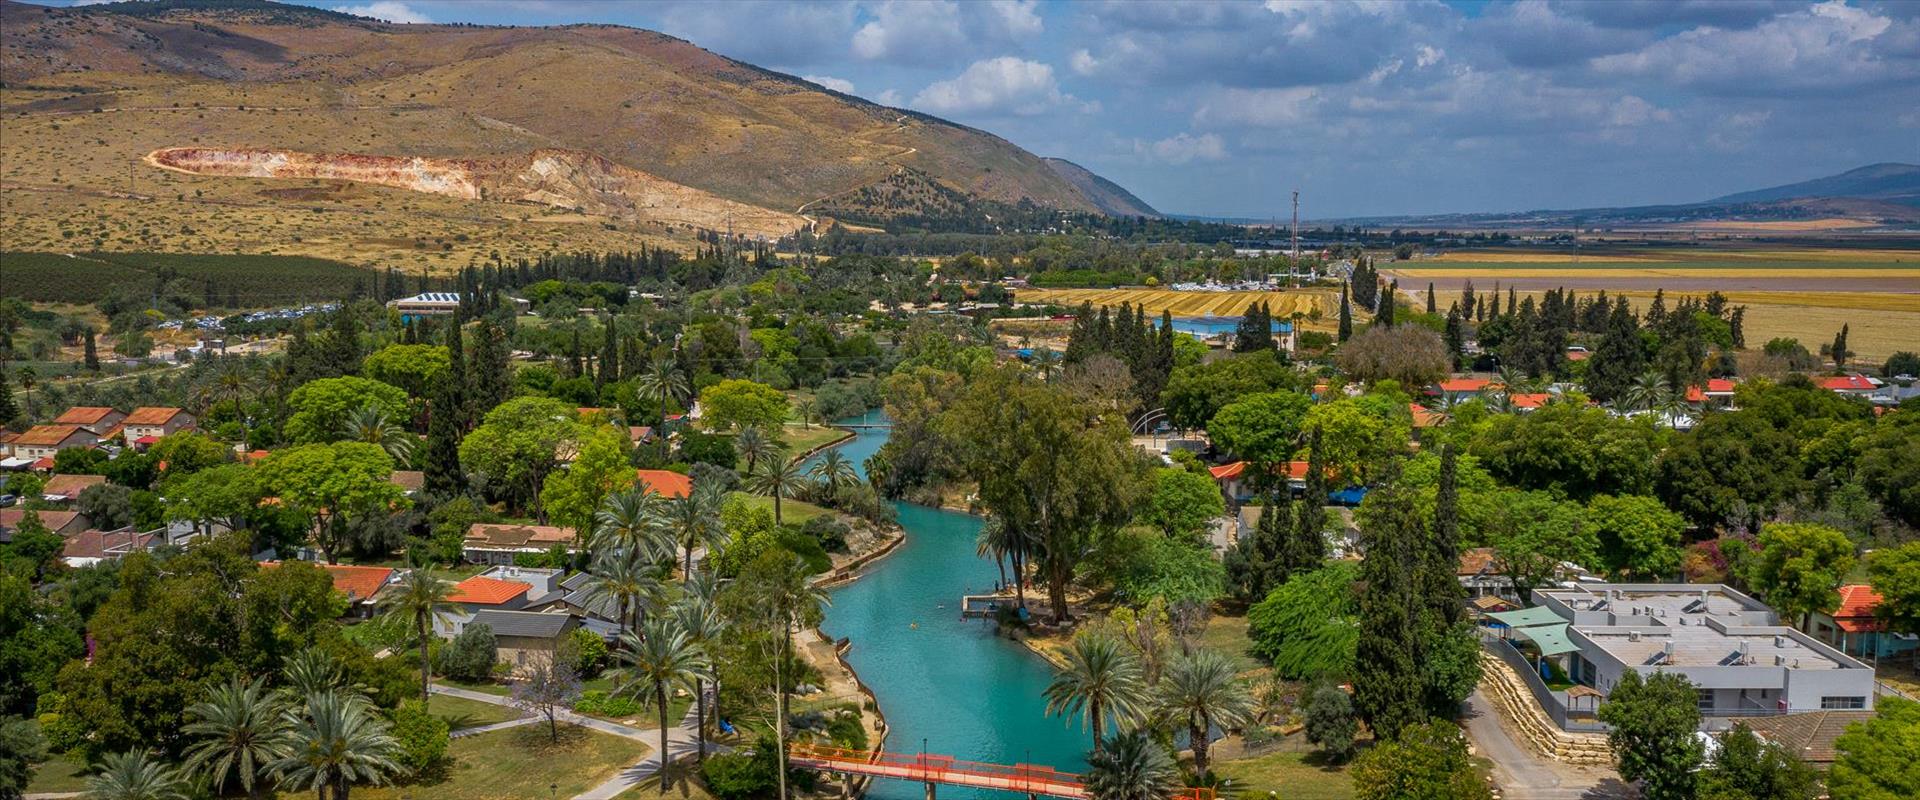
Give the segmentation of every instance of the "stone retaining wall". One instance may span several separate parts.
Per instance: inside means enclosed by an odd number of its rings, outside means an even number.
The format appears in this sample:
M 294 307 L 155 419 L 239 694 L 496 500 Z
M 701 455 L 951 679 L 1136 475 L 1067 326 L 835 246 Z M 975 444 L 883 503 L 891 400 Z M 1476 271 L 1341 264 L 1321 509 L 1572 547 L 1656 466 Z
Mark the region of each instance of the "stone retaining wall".
M 1562 762 L 1577 765 L 1609 766 L 1613 765 L 1613 754 L 1604 735 L 1566 732 L 1554 723 L 1538 705 L 1531 692 L 1505 662 L 1483 651 L 1480 655 L 1483 677 L 1483 688 L 1523 742 L 1541 754 Z

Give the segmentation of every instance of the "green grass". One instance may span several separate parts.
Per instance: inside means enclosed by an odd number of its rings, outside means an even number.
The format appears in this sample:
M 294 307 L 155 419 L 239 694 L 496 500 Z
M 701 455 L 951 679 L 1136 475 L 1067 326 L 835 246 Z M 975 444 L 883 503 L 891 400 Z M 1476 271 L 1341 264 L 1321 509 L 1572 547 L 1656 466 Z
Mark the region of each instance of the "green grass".
M 781 501 L 782 521 L 789 524 L 801 524 L 813 518 L 832 513 L 828 510 L 812 504 L 788 498 Z M 751 494 L 743 492 L 734 493 L 745 500 L 750 507 L 763 508 L 771 512 L 773 508 L 773 501 L 771 497 Z
M 83 762 L 65 757 L 56 757 L 37 765 L 26 788 L 27 794 L 82 791 L 85 787 L 85 777 L 83 773 L 86 767 Z
M 1234 617 L 1215 615 L 1209 618 L 1205 627 L 1197 637 L 1199 646 L 1219 652 L 1232 659 L 1238 671 L 1244 672 L 1265 666 L 1250 653 L 1249 623 L 1245 616 Z
M 714 796 L 699 782 L 685 779 L 688 766 L 681 765 L 675 768 L 675 778 L 674 785 L 663 793 L 660 788 L 658 777 L 649 779 L 616 796 L 616 800 L 658 800 L 663 797 L 672 800 L 715 800 Z
M 452 730 L 503 722 L 525 716 L 518 709 L 464 698 L 436 694 L 431 697 L 429 707 L 432 714 L 447 721 Z
M 439 677 L 435 682 L 448 686 L 501 696 L 508 696 L 511 692 L 511 688 L 506 685 L 492 682 L 476 683 L 461 682 Z M 417 647 L 415 651 L 417 656 Z
M 1354 796 L 1352 783 L 1347 766 L 1323 766 L 1315 753 L 1277 752 L 1250 759 L 1219 762 L 1212 765 L 1213 770 L 1221 776 L 1232 780 L 1236 791 L 1242 796 L 1258 800 L 1271 791 L 1288 800 L 1345 800 Z
M 805 428 L 795 424 L 787 424 L 781 431 L 782 438 L 796 457 L 817 447 L 849 437 L 846 432 L 836 428 L 815 425 Z
M 454 763 L 445 780 L 437 784 L 390 787 L 355 787 L 353 796 L 367 800 L 476 800 L 572 797 L 615 776 L 619 770 L 637 762 L 650 750 L 643 744 L 630 739 L 563 725 L 560 743 L 551 743 L 545 725 L 529 725 L 453 740 L 448 751 Z

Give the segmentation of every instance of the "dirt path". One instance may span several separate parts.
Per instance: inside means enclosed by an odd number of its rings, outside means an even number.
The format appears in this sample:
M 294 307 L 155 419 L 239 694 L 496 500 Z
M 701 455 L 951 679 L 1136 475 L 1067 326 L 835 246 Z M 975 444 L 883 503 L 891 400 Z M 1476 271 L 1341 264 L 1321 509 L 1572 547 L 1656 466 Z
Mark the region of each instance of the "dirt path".
M 1465 727 L 1480 756 L 1493 762 L 1493 778 L 1507 800 L 1602 800 L 1608 798 L 1628 799 L 1637 797 L 1637 793 L 1621 782 L 1612 770 L 1571 766 L 1541 756 L 1511 736 L 1493 703 L 1477 688 L 1466 702 Z

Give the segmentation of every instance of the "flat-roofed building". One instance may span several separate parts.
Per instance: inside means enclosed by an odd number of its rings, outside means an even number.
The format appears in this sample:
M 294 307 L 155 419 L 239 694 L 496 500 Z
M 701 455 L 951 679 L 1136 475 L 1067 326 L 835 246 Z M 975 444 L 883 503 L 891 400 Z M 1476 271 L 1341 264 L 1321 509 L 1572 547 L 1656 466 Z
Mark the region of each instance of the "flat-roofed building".
M 516 554 L 545 554 L 557 545 L 571 553 L 577 551 L 576 534 L 573 528 L 538 525 L 476 523 L 469 528 L 463 544 L 464 559 L 471 563 L 493 565 L 512 565 Z
M 388 302 L 386 306 L 400 314 L 403 320 L 416 317 L 453 315 L 461 305 L 461 292 L 424 292 L 410 297 L 397 299 Z M 515 306 L 518 313 L 525 313 L 530 306 L 530 301 L 519 298 L 508 298 Z
M 1565 636 L 1565 672 L 1572 681 L 1608 693 L 1629 669 L 1644 674 L 1671 672 L 1685 676 L 1697 687 L 1699 709 L 1706 718 L 1752 716 L 1823 710 L 1865 710 L 1873 708 L 1875 689 L 1873 668 L 1781 622 L 1772 609 L 1744 594 L 1720 584 L 1629 584 L 1583 583 L 1564 588 L 1535 589 L 1532 596 L 1539 607 L 1565 621 L 1560 634 L 1543 630 L 1548 639 Z M 1517 628 L 1523 634 L 1548 625 Z

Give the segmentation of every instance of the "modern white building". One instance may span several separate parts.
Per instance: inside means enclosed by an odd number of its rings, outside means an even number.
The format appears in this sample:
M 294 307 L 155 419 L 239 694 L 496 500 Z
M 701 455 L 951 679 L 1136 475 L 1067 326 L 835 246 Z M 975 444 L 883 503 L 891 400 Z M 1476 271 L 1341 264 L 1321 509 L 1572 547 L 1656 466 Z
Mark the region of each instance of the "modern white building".
M 1773 610 L 1753 598 L 1720 584 L 1634 584 L 1582 583 L 1563 588 L 1535 589 L 1535 608 L 1493 616 L 1514 618 L 1509 638 L 1533 640 L 1543 657 L 1555 658 L 1570 681 L 1607 694 L 1630 669 L 1644 675 L 1669 671 L 1683 675 L 1698 688 L 1698 708 L 1707 719 L 1831 710 L 1872 710 L 1874 703 L 1874 669 L 1781 622 Z

